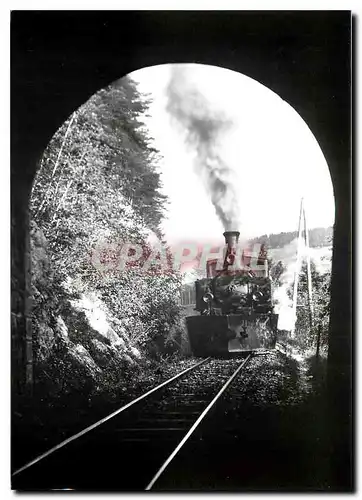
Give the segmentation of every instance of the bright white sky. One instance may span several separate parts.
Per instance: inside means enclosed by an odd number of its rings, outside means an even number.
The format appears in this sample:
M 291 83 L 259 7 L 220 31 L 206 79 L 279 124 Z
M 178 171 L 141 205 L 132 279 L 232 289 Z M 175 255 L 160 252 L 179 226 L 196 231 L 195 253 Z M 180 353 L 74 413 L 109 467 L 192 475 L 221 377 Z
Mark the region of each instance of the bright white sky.
M 304 197 L 309 227 L 326 227 L 334 224 L 334 201 L 332 185 L 327 164 L 320 148 L 310 129 L 293 108 L 272 91 L 254 80 L 241 74 L 218 67 L 194 64 L 183 64 L 184 70 L 197 89 L 209 100 L 211 108 L 224 113 L 234 121 L 234 126 L 221 143 L 221 155 L 233 170 L 240 195 L 239 201 L 241 226 L 239 230 L 245 238 L 271 233 L 297 230 L 300 198 Z M 164 157 L 161 166 L 163 189 L 169 199 L 168 217 L 163 226 L 169 244 L 179 241 L 219 241 L 223 228 L 215 213 L 210 197 L 194 169 L 193 160 L 194 152 L 189 150 L 179 129 L 175 126 L 166 110 L 166 89 L 170 76 L 171 65 L 162 65 L 138 70 L 130 75 L 139 85 L 140 91 L 151 95 L 153 100 L 146 123 L 158 149 Z

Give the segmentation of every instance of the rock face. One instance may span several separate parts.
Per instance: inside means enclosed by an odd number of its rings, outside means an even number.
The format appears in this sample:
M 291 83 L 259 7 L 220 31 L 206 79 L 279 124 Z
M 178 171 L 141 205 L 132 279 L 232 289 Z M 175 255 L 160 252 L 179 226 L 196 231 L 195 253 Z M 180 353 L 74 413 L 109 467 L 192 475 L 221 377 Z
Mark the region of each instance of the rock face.
M 39 359 L 44 361 L 48 359 L 51 355 L 56 342 L 56 338 L 53 329 L 45 323 L 38 323 L 38 350 L 37 354 Z
M 43 385 L 54 394 L 78 391 L 84 395 L 95 390 L 109 389 L 109 384 L 121 381 L 127 371 L 138 369 L 142 360 L 141 353 L 132 343 L 126 332 L 118 320 L 112 316 L 107 307 L 93 291 L 86 291 L 84 286 L 80 289 L 78 280 L 68 279 L 66 283 L 56 283 L 52 274 L 46 250 L 47 242 L 41 230 L 33 222 L 31 233 L 33 313 L 32 319 L 34 339 L 36 347 L 36 377 L 40 386 Z

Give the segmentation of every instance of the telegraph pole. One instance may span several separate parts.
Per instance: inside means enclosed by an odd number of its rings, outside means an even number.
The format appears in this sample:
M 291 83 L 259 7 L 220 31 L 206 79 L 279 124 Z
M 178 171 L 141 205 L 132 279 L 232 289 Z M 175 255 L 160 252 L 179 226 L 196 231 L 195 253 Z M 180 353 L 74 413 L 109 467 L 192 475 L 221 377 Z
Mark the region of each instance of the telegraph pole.
M 309 244 L 309 237 L 305 207 L 303 198 L 301 198 L 298 228 L 297 256 L 294 280 L 293 297 L 293 303 L 292 307 L 293 315 L 293 327 L 291 331 L 291 337 L 294 338 L 295 334 L 295 330 L 297 306 L 298 287 L 301 264 L 301 257 L 302 229 L 302 216 L 303 218 L 304 232 L 305 254 L 307 266 L 307 279 L 308 297 L 309 319 L 310 328 L 312 329 L 313 325 L 313 312 L 312 289 Z
M 307 224 L 305 206 L 303 210 L 304 214 L 304 220 L 305 242 L 306 253 L 307 273 L 307 280 L 308 294 L 308 298 L 309 318 L 310 328 L 312 331 L 313 325 L 313 312 L 312 289 L 312 282 L 311 273 L 310 258 L 309 235 Z
M 298 284 L 299 280 L 300 268 L 300 251 L 302 231 L 302 225 L 303 203 L 303 198 L 301 198 L 299 218 L 298 227 L 297 253 L 296 267 L 295 269 L 294 278 L 293 301 L 292 309 L 293 313 L 293 327 L 291 331 L 291 337 L 293 338 L 295 334 L 296 315 L 297 299 Z

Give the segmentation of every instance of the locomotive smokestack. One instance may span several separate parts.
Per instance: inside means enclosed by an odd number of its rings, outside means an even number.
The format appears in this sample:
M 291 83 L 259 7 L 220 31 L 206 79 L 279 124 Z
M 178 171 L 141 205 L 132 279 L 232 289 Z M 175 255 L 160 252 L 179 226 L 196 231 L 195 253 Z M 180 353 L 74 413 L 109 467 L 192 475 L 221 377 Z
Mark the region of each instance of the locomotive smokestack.
M 234 263 L 235 260 L 236 250 L 240 234 L 240 232 L 238 231 L 226 231 L 223 233 L 225 240 L 225 242 L 227 246 L 225 255 L 224 264 L 224 268 L 226 268 Z
M 225 231 L 223 234 L 223 235 L 225 239 L 225 243 L 227 244 L 228 248 L 235 248 L 237 244 L 239 239 L 240 233 L 239 231 Z

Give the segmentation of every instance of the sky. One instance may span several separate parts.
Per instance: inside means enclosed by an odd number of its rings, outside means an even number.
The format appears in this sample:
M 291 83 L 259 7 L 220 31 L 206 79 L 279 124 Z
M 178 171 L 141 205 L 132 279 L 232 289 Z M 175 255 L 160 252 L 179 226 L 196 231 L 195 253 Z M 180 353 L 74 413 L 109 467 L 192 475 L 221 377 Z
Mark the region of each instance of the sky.
M 308 227 L 326 227 L 334 224 L 334 201 L 332 184 L 326 160 L 314 136 L 304 121 L 294 109 L 271 90 L 245 75 L 218 67 L 195 64 L 179 64 L 184 80 L 207 99 L 211 112 L 223 114 L 232 124 L 218 140 L 220 156 L 230 169 L 232 178 L 238 197 L 240 225 L 236 228 L 245 239 L 260 235 L 297 230 L 300 200 L 304 196 Z M 195 150 L 186 143 L 185 135 L 167 110 L 167 88 L 171 75 L 171 65 L 162 65 L 141 69 L 129 75 L 138 83 L 140 92 L 149 94 L 152 100 L 148 115 L 144 121 L 157 148 L 163 157 L 160 167 L 162 190 L 170 199 L 163 227 L 168 243 L 173 243 L 187 240 L 196 241 L 219 241 L 224 228 L 217 216 L 211 201 L 211 197 L 195 167 Z

